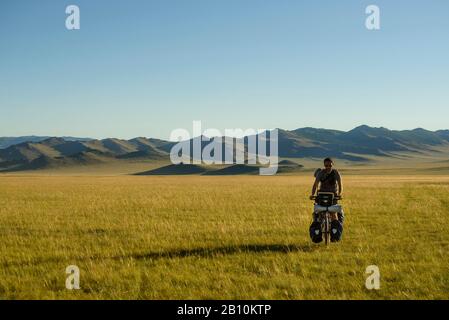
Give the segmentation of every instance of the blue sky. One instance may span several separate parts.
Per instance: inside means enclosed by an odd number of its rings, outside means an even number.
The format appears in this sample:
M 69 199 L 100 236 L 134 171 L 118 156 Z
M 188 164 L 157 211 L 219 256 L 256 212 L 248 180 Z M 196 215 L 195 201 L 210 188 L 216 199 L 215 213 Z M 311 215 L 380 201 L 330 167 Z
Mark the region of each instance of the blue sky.
M 0 8 L 0 136 L 37 135 L 108 137 L 130 138 L 137 136 L 167 138 L 174 128 L 192 129 L 192 120 L 202 120 L 204 128 L 279 128 L 290 129 L 307 126 L 348 130 L 361 124 L 398 129 L 421 127 L 433 130 L 449 127 L 449 2 L 445 0 L 418 1 L 364 1 L 208 0 L 112 1 L 94 0 L 48 1 L 1 0 Z M 379 5 L 381 12 L 381 30 L 371 32 L 365 28 L 365 8 L 370 4 Z M 66 5 L 77 4 L 81 12 L 81 30 L 68 31 L 65 27 Z

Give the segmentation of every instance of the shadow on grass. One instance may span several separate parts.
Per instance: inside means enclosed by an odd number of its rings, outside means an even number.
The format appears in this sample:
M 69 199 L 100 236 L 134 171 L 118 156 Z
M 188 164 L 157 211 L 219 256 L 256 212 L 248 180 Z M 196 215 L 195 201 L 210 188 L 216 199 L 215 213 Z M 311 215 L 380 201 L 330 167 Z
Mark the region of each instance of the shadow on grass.
M 75 262 L 82 262 L 97 260 L 105 260 L 109 259 L 116 260 L 132 259 L 141 260 L 155 260 L 175 258 L 184 258 L 193 257 L 212 258 L 227 255 L 246 253 L 283 253 L 306 252 L 313 252 L 321 246 L 309 244 L 298 245 L 296 244 L 249 244 L 247 245 L 233 245 L 218 247 L 210 247 L 186 249 L 175 249 L 156 252 L 150 252 L 139 254 L 127 254 L 116 256 L 101 256 L 95 255 L 87 257 L 77 257 L 69 259 L 64 263 Z M 52 257 L 39 257 L 25 261 L 1 261 L 0 264 L 3 268 L 22 266 L 20 267 L 33 266 L 37 264 L 60 263 L 66 260 L 66 258 L 54 256 Z
M 228 255 L 243 253 L 264 253 L 268 252 L 279 253 L 306 252 L 313 252 L 317 247 L 310 244 L 303 245 L 289 244 L 250 244 L 248 245 L 240 245 L 216 247 L 210 247 L 186 249 L 170 250 L 158 252 L 150 252 L 142 254 L 136 254 L 128 256 L 137 259 L 151 259 L 176 258 L 197 257 L 212 258 L 217 256 Z M 115 257 L 118 258 L 127 258 L 125 257 Z

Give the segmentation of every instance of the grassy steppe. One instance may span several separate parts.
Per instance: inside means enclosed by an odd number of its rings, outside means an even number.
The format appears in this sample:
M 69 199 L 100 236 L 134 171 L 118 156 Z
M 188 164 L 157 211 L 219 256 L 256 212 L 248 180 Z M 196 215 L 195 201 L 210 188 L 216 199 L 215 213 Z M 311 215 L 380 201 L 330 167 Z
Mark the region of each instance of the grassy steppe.
M 309 176 L 232 176 L 208 177 L 204 176 L 160 177 L 117 176 L 113 177 L 0 176 L 0 299 L 7 299 L 156 299 L 224 298 L 275 299 L 449 299 L 449 176 L 381 176 L 345 175 L 345 206 L 347 218 L 343 240 L 327 249 L 322 245 L 312 245 L 307 235 L 311 216 L 311 202 L 307 199 L 312 181 Z M 68 291 L 65 287 L 65 268 L 73 263 L 81 269 L 80 290 Z M 368 291 L 365 287 L 366 266 L 376 264 L 381 271 L 381 290 Z

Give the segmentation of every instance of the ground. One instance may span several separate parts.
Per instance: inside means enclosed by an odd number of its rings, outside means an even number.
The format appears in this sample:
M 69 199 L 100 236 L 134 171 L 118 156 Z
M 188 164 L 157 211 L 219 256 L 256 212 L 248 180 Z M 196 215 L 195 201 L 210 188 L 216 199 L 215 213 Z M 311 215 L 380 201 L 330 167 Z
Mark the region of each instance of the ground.
M 344 177 L 346 222 L 342 241 L 327 248 L 322 244 L 312 244 L 308 236 L 312 204 L 308 198 L 312 182 L 310 174 L 303 175 L 264 177 L 260 176 L 79 176 L 40 175 L 0 176 L 0 298 L 6 299 L 247 299 L 449 299 L 449 175 L 354 175 L 347 173 Z M 366 267 L 377 264 L 381 276 L 381 290 L 366 290 Z M 80 290 L 67 290 L 65 268 L 74 264 L 80 268 Z

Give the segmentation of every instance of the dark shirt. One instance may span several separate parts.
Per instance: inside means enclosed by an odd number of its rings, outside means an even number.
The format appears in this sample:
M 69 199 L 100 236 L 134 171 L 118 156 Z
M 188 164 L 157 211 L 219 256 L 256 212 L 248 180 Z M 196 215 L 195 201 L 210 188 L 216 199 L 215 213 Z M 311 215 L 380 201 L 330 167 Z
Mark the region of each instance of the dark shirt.
M 327 173 L 324 168 L 318 175 L 317 178 L 320 182 L 319 192 L 331 192 L 335 194 L 337 193 L 337 181 L 341 181 L 341 177 L 339 173 L 336 169 L 332 169 L 331 173 Z

